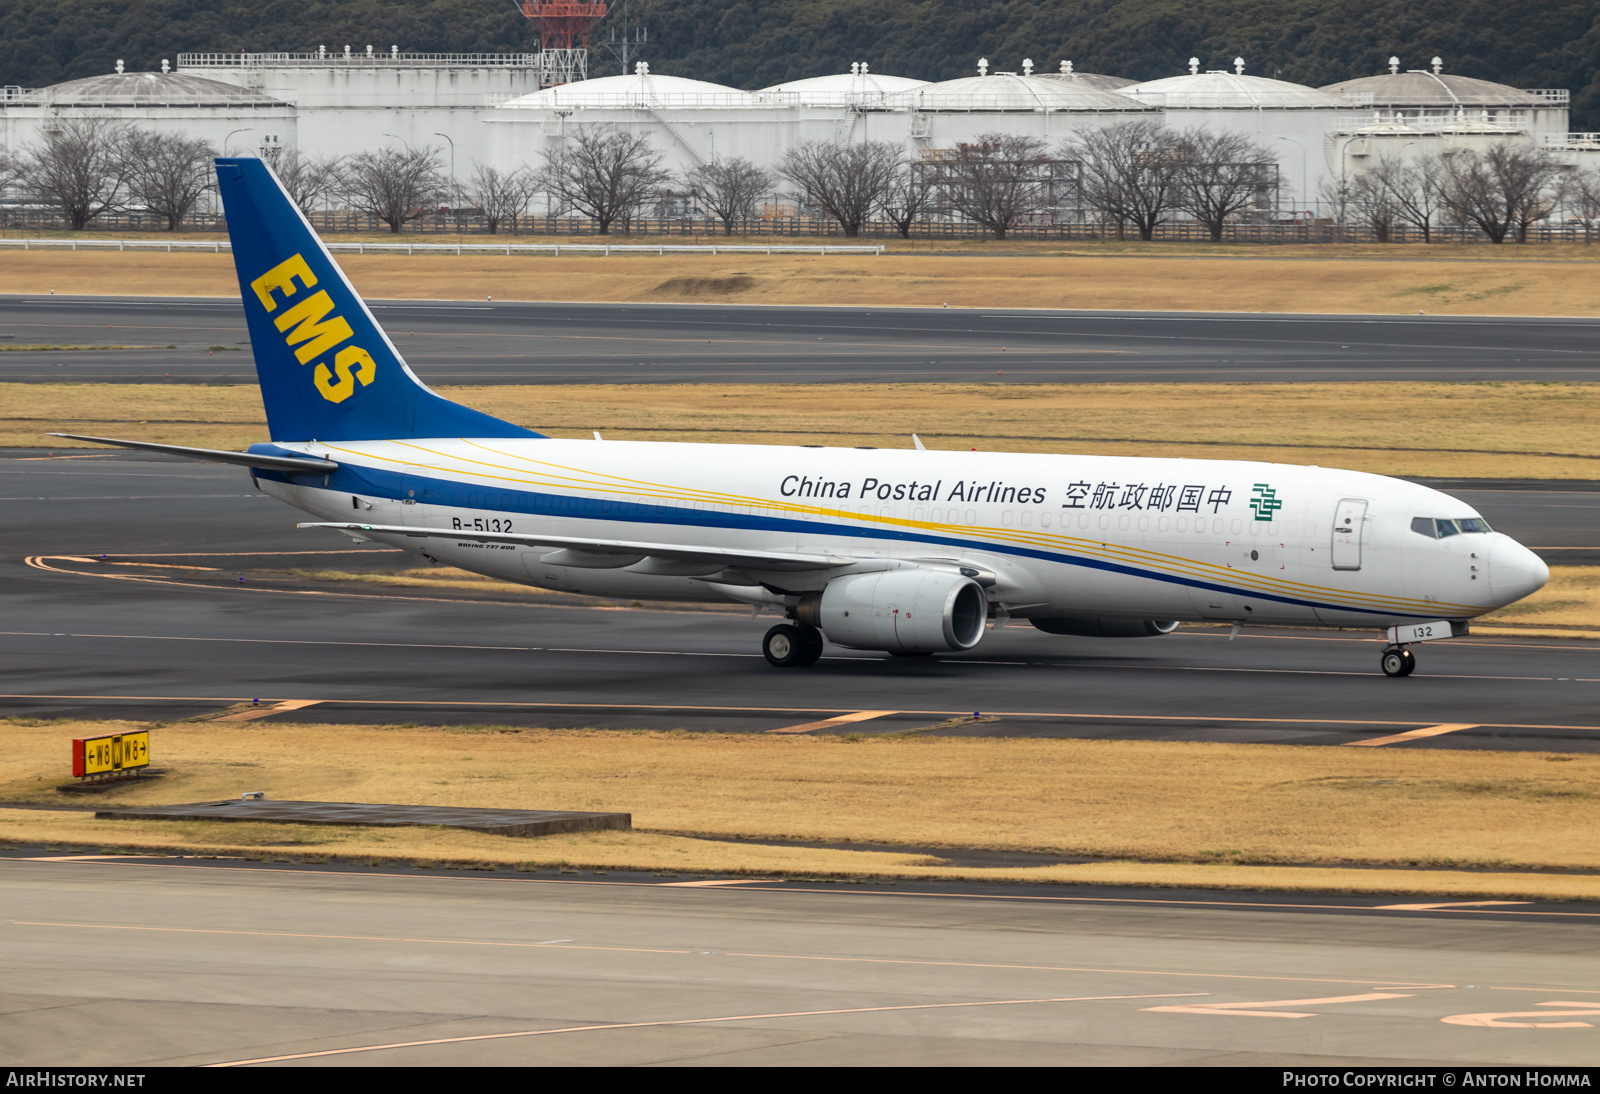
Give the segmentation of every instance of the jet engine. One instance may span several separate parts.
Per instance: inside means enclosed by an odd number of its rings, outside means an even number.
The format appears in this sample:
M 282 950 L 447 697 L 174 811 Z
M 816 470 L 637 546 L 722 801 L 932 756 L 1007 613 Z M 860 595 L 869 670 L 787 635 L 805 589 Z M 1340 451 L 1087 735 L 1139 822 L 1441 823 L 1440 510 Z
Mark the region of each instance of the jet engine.
M 844 576 L 827 583 L 819 599 L 802 605 L 800 620 L 820 626 L 830 640 L 846 647 L 902 653 L 925 653 L 966 650 L 975 646 L 983 636 L 989 606 L 981 585 L 961 574 L 913 569 Z
M 1052 634 L 1115 638 L 1159 636 L 1170 633 L 1179 627 L 1178 621 L 1162 621 L 1088 617 L 1083 615 L 1042 618 L 1030 618 L 1030 622 L 1038 629 Z

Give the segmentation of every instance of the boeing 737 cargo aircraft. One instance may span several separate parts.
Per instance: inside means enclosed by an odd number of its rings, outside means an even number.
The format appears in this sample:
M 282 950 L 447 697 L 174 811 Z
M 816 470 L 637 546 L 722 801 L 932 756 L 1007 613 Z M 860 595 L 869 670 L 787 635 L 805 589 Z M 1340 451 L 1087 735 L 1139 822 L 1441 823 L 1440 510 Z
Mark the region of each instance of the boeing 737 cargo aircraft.
M 607 597 L 744 603 L 774 609 L 788 617 L 764 636 L 764 656 L 779 668 L 815 664 L 825 643 L 904 656 L 972 649 L 991 623 L 1020 616 L 1045 633 L 1109 637 L 1162 636 L 1183 621 L 1386 629 L 1385 674 L 1408 676 L 1415 665 L 1410 643 L 1465 633 L 1467 620 L 1535 592 L 1549 577 L 1542 561 L 1458 500 L 1415 484 L 1365 473 L 1267 463 L 924 450 L 904 451 L 553 439 L 448 401 L 416 377 L 264 162 L 249 157 L 215 161 L 272 442 L 233 452 L 86 437 L 76 438 L 246 466 L 259 489 L 318 518 L 304 528 L 330 529 L 508 581 Z

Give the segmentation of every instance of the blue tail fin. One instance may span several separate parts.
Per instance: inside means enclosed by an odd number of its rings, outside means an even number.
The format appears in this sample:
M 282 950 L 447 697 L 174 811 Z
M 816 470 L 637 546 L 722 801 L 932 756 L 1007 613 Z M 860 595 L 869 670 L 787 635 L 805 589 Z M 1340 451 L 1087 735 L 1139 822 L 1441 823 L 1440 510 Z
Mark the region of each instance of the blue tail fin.
M 422 383 L 407 365 L 265 162 L 255 158 L 218 158 L 216 168 L 271 437 L 275 441 L 403 439 L 425 437 L 534 437 L 538 434 L 441 398 Z

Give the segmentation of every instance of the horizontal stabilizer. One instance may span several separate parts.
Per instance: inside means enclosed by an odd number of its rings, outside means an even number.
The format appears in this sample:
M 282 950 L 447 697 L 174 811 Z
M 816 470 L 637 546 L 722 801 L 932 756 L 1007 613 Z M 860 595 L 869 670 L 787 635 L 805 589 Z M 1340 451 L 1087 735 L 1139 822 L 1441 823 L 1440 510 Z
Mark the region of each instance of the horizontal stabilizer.
M 783 571 L 826 569 L 853 564 L 861 560 L 830 555 L 689 546 L 676 544 L 591 539 L 516 533 L 504 533 L 351 523 L 317 523 L 300 523 L 299 528 L 328 528 L 350 533 L 392 535 L 422 538 L 546 547 L 565 552 L 617 556 L 627 559 L 620 565 L 629 565 L 643 558 L 712 563 L 729 568 Z M 584 561 L 586 567 L 595 567 L 595 561 Z
M 50 432 L 49 436 L 86 441 L 131 449 L 155 452 L 208 462 L 217 462 L 291 473 L 325 475 L 337 470 L 339 465 L 334 461 L 311 457 L 293 457 L 172 445 L 149 442 Z

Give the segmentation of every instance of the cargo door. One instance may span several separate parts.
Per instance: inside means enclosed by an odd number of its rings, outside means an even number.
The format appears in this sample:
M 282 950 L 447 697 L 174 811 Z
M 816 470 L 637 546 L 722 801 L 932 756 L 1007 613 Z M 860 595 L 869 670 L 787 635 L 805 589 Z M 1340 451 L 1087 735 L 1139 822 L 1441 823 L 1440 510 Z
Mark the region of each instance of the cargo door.
M 1333 570 L 1356 571 L 1362 568 L 1362 539 L 1368 502 L 1364 499 L 1345 498 L 1339 502 L 1336 510 L 1332 535 L 1332 566 Z

